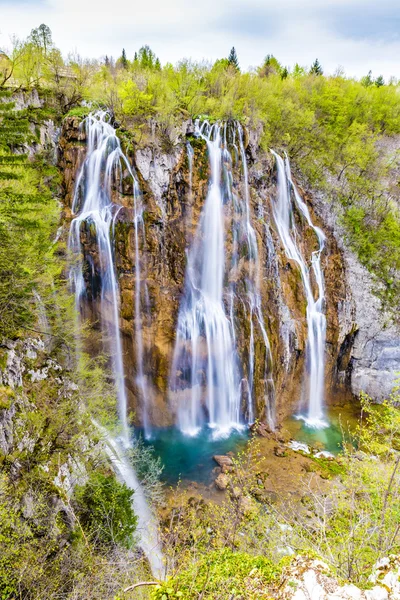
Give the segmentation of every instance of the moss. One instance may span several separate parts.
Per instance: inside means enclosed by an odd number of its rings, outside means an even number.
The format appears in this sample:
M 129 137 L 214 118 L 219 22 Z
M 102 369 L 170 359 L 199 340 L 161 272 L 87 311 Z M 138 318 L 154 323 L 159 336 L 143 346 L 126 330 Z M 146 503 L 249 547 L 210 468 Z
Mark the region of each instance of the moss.
M 15 396 L 14 390 L 13 390 L 9 387 L 4 386 L 0 386 L 0 410 L 5 410 L 9 409 Z
M 72 116 L 83 118 L 87 117 L 90 114 L 91 110 L 88 106 L 81 106 L 73 108 L 66 115 L 67 117 Z

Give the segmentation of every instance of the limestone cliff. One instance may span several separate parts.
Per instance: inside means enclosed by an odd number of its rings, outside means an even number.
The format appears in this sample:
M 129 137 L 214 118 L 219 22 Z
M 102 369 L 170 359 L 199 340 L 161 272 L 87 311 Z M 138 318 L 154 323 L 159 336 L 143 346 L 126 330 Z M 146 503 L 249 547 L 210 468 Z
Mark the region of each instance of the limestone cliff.
M 187 249 L 194 233 L 207 192 L 209 172 L 206 145 L 193 136 L 193 123 L 185 122 L 173 146 L 165 149 L 155 127 L 144 146 L 125 146 L 140 184 L 144 213 L 145 236 L 139 236 L 140 269 L 147 296 L 141 303 L 144 350 L 144 372 L 149 392 L 149 413 L 151 422 L 158 426 L 170 425 L 174 420 L 176 398 L 169 392 L 169 377 L 180 298 L 183 291 Z M 398 334 L 394 328 L 387 330 L 379 311 L 379 303 L 365 284 L 368 275 L 344 246 L 342 234 L 329 207 L 321 196 L 302 190 L 314 221 L 326 234 L 328 242 L 322 258 L 326 289 L 327 340 L 326 345 L 326 398 L 328 402 L 340 401 L 363 389 L 377 398 L 390 390 L 395 371 L 400 369 Z M 249 178 L 252 219 L 256 233 L 261 265 L 260 281 L 263 313 L 272 351 L 272 364 L 278 420 L 293 412 L 301 400 L 307 331 L 305 298 L 298 267 L 287 259 L 277 234 L 272 214 L 271 198 L 277 188 L 273 157 L 260 149 L 256 134 L 250 132 L 245 141 Z M 120 324 L 123 339 L 126 381 L 130 404 L 138 424 L 142 422 L 143 406 L 138 402 L 134 302 L 135 274 L 135 234 L 131 185 L 124 176 L 113 191 L 115 202 L 121 206 L 115 224 L 115 255 L 120 291 Z M 76 116 L 65 120 L 60 141 L 60 167 L 63 173 L 64 219 L 69 220 L 76 174 L 85 154 L 85 132 Z M 99 266 L 92 235 L 88 228 L 81 232 L 86 251 L 89 306 L 84 311 L 96 323 L 96 280 Z M 255 348 L 255 392 L 258 417 L 266 419 L 264 400 L 258 392 L 264 376 L 261 365 L 265 362 L 265 351 L 257 338 Z M 314 234 L 297 213 L 296 220 L 301 236 L 300 244 L 311 253 L 316 243 Z M 242 325 L 237 347 L 244 352 L 249 333 L 244 310 L 238 317 Z M 230 271 L 227 278 L 240 280 L 248 267 L 245 258 L 239 262 L 236 272 Z M 193 149 L 193 171 L 190 170 L 186 144 L 190 138 Z M 236 164 L 238 194 L 244 185 Z M 120 135 L 126 143 L 126 132 Z

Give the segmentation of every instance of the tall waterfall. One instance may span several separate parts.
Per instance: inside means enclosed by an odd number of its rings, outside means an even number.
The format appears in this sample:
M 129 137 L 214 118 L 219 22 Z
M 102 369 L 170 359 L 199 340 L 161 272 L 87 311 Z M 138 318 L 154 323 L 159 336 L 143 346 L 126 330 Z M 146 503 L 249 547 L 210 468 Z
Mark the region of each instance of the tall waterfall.
M 327 426 L 324 420 L 324 382 L 326 323 L 324 311 L 325 296 L 323 275 L 321 265 L 321 255 L 325 245 L 325 234 L 312 223 L 309 211 L 302 199 L 291 177 L 290 165 L 288 157 L 284 159 L 274 152 L 272 152 L 276 160 L 278 185 L 276 198 L 272 199 L 272 205 L 275 223 L 287 257 L 296 262 L 300 270 L 307 304 L 306 314 L 307 320 L 307 350 L 306 393 L 308 397 L 308 413 L 304 419 L 310 426 L 319 427 Z M 298 243 L 299 235 L 296 228 L 292 197 L 294 201 L 294 205 L 315 233 L 318 241 L 319 248 L 311 254 L 310 261 L 315 280 L 317 295 L 315 300 L 314 295 L 310 269 Z
M 275 389 L 272 374 L 272 357 L 270 345 L 264 322 L 260 289 L 260 272 L 261 268 L 259 257 L 256 234 L 251 222 L 250 207 L 250 191 L 248 179 L 248 170 L 243 139 L 243 131 L 239 123 L 237 126 L 240 153 L 244 180 L 245 217 L 244 222 L 245 236 L 248 247 L 248 259 L 251 266 L 246 281 L 247 294 L 249 306 L 250 336 L 249 369 L 250 402 L 249 406 L 249 422 L 254 421 L 254 407 L 253 392 L 254 382 L 254 359 L 255 355 L 254 340 L 254 326 L 258 327 L 260 331 L 265 353 L 263 390 L 267 421 L 271 428 L 275 429 Z
M 156 525 L 133 469 L 125 455 L 125 450 L 131 446 L 127 415 L 127 402 L 121 337 L 119 325 L 119 292 L 114 259 L 114 233 L 115 221 L 122 206 L 112 203 L 112 185 L 122 182 L 123 169 L 127 171 L 132 181 L 132 189 L 135 237 L 135 256 L 136 278 L 135 303 L 136 340 L 138 351 L 138 387 L 144 392 L 144 382 L 142 362 L 143 348 L 141 332 L 140 293 L 139 229 L 142 222 L 142 210 L 139 204 L 137 183 L 127 159 L 123 153 L 114 129 L 108 121 L 108 113 L 100 111 L 86 118 L 87 154 L 77 179 L 72 208 L 72 212 L 77 215 L 71 223 L 68 245 L 72 259 L 70 279 L 75 295 L 76 305 L 79 313 L 81 300 L 87 299 L 87 287 L 85 281 L 85 262 L 91 269 L 91 290 L 94 297 L 100 297 L 100 315 L 104 346 L 111 358 L 117 395 L 119 420 L 122 428 L 122 440 L 114 439 L 100 427 L 105 437 L 106 449 L 118 475 L 127 485 L 135 490 L 133 503 L 140 527 L 141 544 L 155 570 L 160 573 L 160 552 L 155 540 Z M 84 255 L 84 248 L 81 242 L 81 234 L 84 229 L 94 235 L 99 265 L 91 264 L 89 254 Z M 99 272 L 96 276 L 96 266 Z
M 196 435 L 203 425 L 209 425 L 219 436 L 242 427 L 245 422 L 253 422 L 255 413 L 253 384 L 255 373 L 255 326 L 260 330 L 265 349 L 264 388 L 267 419 L 274 425 L 274 411 L 271 351 L 262 313 L 259 277 L 260 270 L 256 234 L 251 222 L 248 178 L 242 131 L 238 124 L 232 124 L 229 131 L 227 125 L 201 123 L 197 122 L 195 133 L 206 142 L 209 156 L 210 172 L 209 188 L 195 235 L 188 253 L 185 288 L 179 311 L 170 385 L 177 400 L 177 417 L 179 429 L 190 435 Z M 236 313 L 238 306 L 247 312 L 250 332 L 246 358 L 242 357 L 237 338 L 243 339 L 243 332 L 236 331 Z M 234 190 L 233 159 L 228 146 L 233 150 L 236 163 L 241 162 L 244 180 L 242 200 Z M 245 244 L 246 266 L 245 289 L 241 291 L 235 280 L 241 258 L 243 239 Z M 227 250 L 227 233 L 231 249 L 230 261 Z M 231 230 L 226 232 L 226 223 L 231 223 Z M 237 136 L 239 141 L 239 149 L 235 141 Z

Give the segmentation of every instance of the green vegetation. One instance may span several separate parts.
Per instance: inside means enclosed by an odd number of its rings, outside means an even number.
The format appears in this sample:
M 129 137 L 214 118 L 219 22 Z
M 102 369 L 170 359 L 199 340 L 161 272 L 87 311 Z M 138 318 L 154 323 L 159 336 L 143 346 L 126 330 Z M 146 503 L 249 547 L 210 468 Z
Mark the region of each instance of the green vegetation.
M 268 559 L 261 556 L 256 557 L 242 552 L 233 552 L 227 549 L 211 552 L 195 563 L 188 569 L 172 580 L 168 581 L 164 584 L 156 587 L 152 594 L 151 598 L 155 600 L 190 600 L 201 597 L 205 599 L 239 597 L 245 600 L 256 600 L 265 598 L 266 589 L 277 580 L 281 572 L 281 565 L 272 564 Z
M 77 507 L 76 513 L 83 529 L 94 545 L 101 547 L 105 545 L 116 544 L 129 548 L 133 545 L 133 534 L 136 528 L 137 520 L 132 508 L 132 497 L 134 492 L 116 480 L 115 476 L 94 472 L 85 484 L 76 486 L 74 496 Z

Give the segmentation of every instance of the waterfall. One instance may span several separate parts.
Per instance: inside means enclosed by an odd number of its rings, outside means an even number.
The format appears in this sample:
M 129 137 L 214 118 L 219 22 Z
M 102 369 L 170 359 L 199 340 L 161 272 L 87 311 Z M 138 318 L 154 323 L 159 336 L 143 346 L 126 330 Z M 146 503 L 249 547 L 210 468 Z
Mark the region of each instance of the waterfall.
M 190 435 L 196 435 L 205 424 L 215 430 L 217 435 L 227 434 L 230 430 L 242 428 L 245 422 L 253 422 L 255 417 L 255 350 L 256 336 L 262 340 L 265 355 L 263 374 L 265 415 L 271 427 L 275 426 L 275 406 L 271 351 L 262 310 L 260 286 L 260 265 L 256 233 L 251 221 L 248 173 L 241 126 L 237 123 L 222 126 L 196 122 L 195 134 L 207 143 L 211 175 L 208 192 L 195 235 L 188 253 L 184 295 L 180 306 L 170 381 L 170 388 L 177 404 L 177 418 L 179 429 Z M 246 312 L 249 326 L 249 340 L 244 339 L 246 334 L 236 325 L 238 308 Z M 233 173 L 233 163 L 241 165 L 243 184 L 243 199 L 236 194 L 237 183 Z M 238 288 L 237 272 L 244 268 L 245 272 L 244 290 Z M 247 349 L 246 357 L 242 357 L 243 351 L 239 339 Z M 229 149 L 229 144 L 234 152 L 233 157 Z M 243 254 L 247 258 L 243 267 Z M 229 259 L 228 245 L 232 251 Z M 236 136 L 239 141 L 239 148 L 236 143 Z M 232 225 L 227 231 L 227 223 Z
M 249 379 L 251 387 L 251 396 L 253 396 L 254 372 L 254 320 L 260 331 L 263 343 L 265 355 L 264 368 L 264 403 L 266 410 L 266 415 L 269 426 L 273 429 L 275 428 L 275 389 L 272 374 L 272 354 L 268 336 L 265 328 L 262 307 L 260 288 L 260 264 L 257 243 L 256 233 L 251 223 L 250 210 L 250 189 L 248 179 L 248 170 L 243 139 L 243 131 L 241 126 L 238 122 L 237 126 L 239 141 L 239 147 L 244 179 L 245 219 L 245 235 L 248 247 L 248 260 L 252 266 L 246 279 L 246 283 L 249 306 L 250 332 L 250 355 Z M 249 408 L 249 421 L 254 422 L 253 399 Z
M 121 441 L 114 439 L 101 427 L 106 443 L 106 450 L 119 477 L 135 491 L 133 502 L 139 522 L 140 543 L 156 573 L 161 574 L 161 555 L 155 536 L 156 525 L 134 471 L 124 453 L 131 445 L 127 414 L 127 402 L 121 338 L 119 324 L 119 291 L 113 253 L 115 221 L 122 206 L 112 203 L 112 185 L 122 181 L 123 169 L 126 169 L 132 181 L 132 188 L 135 240 L 135 327 L 137 351 L 137 385 L 145 399 L 145 381 L 143 375 L 143 351 L 140 298 L 141 294 L 141 278 L 139 254 L 139 229 L 143 223 L 137 183 L 127 158 L 122 152 L 119 140 L 106 112 L 100 111 L 86 118 L 87 144 L 87 155 L 78 175 L 71 212 L 76 215 L 71 223 L 68 246 L 72 260 L 70 271 L 70 282 L 75 294 L 78 315 L 82 299 L 87 301 L 87 288 L 85 282 L 85 258 L 91 269 L 88 276 L 92 278 L 91 291 L 95 299 L 100 298 L 100 315 L 104 346 L 111 358 L 117 396 L 119 418 L 122 430 Z M 84 258 L 81 237 L 82 230 L 88 230 L 95 240 L 99 263 L 97 276 L 94 263 L 87 254 Z
M 196 134 L 206 141 L 210 160 L 211 177 L 207 196 L 193 242 L 188 254 L 184 295 L 179 312 L 172 368 L 171 389 L 177 392 L 183 386 L 183 394 L 179 394 L 178 425 L 183 432 L 194 436 L 206 422 L 218 435 L 229 433 L 230 429 L 240 427 L 240 397 L 231 324 L 225 312 L 223 293 L 225 259 L 224 236 L 224 201 L 221 183 L 221 169 L 223 154 L 221 139 L 221 129 L 219 125 L 209 126 L 206 122 L 201 125 L 196 124 Z M 181 372 L 181 379 L 175 375 Z
M 289 158 L 282 159 L 277 153 L 272 152 L 276 160 L 278 185 L 276 198 L 272 199 L 272 205 L 275 223 L 286 254 L 287 258 L 296 262 L 300 270 L 307 304 L 306 314 L 307 322 L 307 356 L 306 387 L 308 398 L 308 411 L 307 416 L 303 417 L 307 424 L 314 427 L 323 427 L 327 425 L 324 419 L 324 373 L 325 359 L 326 321 L 324 310 L 325 297 L 324 292 L 324 282 L 321 264 L 321 255 L 325 245 L 325 234 L 313 224 L 307 207 L 300 195 L 291 177 Z M 294 205 L 301 214 L 316 235 L 319 245 L 318 250 L 312 252 L 310 259 L 317 290 L 317 296 L 315 300 L 313 289 L 310 270 L 298 244 L 299 235 L 296 228 L 292 198 L 294 198 Z

